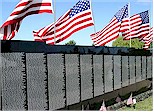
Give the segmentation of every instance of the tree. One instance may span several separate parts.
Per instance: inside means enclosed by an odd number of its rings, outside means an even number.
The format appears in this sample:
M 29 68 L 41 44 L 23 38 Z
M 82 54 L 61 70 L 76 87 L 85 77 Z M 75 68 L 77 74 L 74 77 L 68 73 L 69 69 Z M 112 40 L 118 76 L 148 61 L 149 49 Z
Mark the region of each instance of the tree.
M 149 48 L 153 48 L 153 42 L 151 42 Z
M 116 39 L 112 44 L 113 47 L 130 47 L 130 40 L 123 40 L 123 37 L 122 36 L 118 36 L 120 37 Z M 131 39 L 131 47 L 134 48 L 138 49 L 142 49 L 144 45 L 144 43 L 138 40 L 140 39 L 137 38 L 133 38 L 135 39 Z
M 70 42 L 65 43 L 65 45 L 76 45 L 76 42 L 73 40 L 68 41 Z

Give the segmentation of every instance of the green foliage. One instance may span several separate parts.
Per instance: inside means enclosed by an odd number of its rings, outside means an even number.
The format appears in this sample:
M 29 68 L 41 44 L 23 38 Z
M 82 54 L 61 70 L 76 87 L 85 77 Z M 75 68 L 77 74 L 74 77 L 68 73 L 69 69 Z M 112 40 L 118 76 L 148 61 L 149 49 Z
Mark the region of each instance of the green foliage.
M 123 40 L 123 37 L 122 36 L 118 36 L 120 37 L 116 39 L 112 44 L 113 47 L 130 47 L 130 40 Z M 144 43 L 138 40 L 140 39 L 136 38 L 135 39 L 131 39 L 131 47 L 134 48 L 138 49 L 142 49 L 144 45 Z
M 152 96 L 150 96 L 150 97 L 146 99 L 143 101 L 137 102 L 135 108 L 136 106 L 135 110 L 133 107 L 125 107 L 127 106 L 120 108 L 122 109 L 118 109 L 118 111 L 152 111 L 153 109 L 152 101 L 153 103 L 152 99 L 153 100 Z
M 152 41 L 149 47 L 149 48 L 153 48 L 153 43 Z
M 65 45 L 76 45 L 76 42 L 73 40 L 68 41 L 70 42 L 65 43 Z

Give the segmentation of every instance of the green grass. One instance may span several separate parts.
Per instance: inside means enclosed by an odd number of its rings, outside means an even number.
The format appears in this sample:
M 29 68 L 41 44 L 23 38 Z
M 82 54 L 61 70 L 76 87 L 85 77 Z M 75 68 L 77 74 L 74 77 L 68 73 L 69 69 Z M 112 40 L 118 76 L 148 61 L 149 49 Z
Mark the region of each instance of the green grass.
M 150 97 L 146 99 L 143 101 L 137 102 L 136 105 L 135 110 L 132 106 L 130 107 L 124 107 L 117 110 L 119 111 L 152 111 L 153 109 L 153 104 L 152 103 L 153 99 L 151 95 Z

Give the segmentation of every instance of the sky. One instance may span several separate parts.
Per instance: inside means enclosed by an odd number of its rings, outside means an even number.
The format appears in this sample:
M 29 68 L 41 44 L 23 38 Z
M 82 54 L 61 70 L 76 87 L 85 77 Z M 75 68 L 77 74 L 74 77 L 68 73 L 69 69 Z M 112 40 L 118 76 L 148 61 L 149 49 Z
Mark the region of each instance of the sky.
M 105 27 L 110 21 L 116 13 L 117 12 L 125 5 L 128 3 L 130 3 L 130 16 L 131 16 L 138 13 L 143 12 L 147 10 L 150 10 L 150 25 L 152 28 L 153 24 L 153 4 L 152 0 L 91 0 L 93 15 L 96 31 L 96 32 L 99 31 Z M 15 37 L 11 40 L 19 40 L 34 41 L 34 38 L 32 32 L 34 30 L 38 30 L 54 22 L 54 14 L 50 14 L 45 13 L 41 14 L 37 14 L 28 16 L 23 20 L 19 30 Z M 63 45 L 68 42 L 68 41 L 73 40 L 76 42 L 76 45 L 89 46 L 91 46 L 93 43 L 89 35 L 95 32 L 94 27 L 95 26 L 90 26 L 73 34 L 73 35 L 57 45 Z M 4 23 L 14 9 L 17 4 L 20 0 L 0 0 L 0 26 Z M 56 19 L 57 19 L 61 16 L 68 10 L 74 6 L 79 0 L 51 0 L 53 4 L 53 7 L 55 3 L 56 11 L 55 10 Z M 111 42 L 107 44 L 105 45 L 107 46 L 112 46 L 112 42 Z

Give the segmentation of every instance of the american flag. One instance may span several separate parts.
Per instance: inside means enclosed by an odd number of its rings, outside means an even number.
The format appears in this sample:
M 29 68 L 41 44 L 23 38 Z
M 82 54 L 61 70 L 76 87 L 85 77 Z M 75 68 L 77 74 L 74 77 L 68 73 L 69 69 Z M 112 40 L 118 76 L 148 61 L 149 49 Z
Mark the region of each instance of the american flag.
M 131 94 L 127 101 L 127 105 L 129 105 L 133 104 L 132 93 Z
M 150 45 L 153 40 L 153 28 L 154 27 L 150 28 L 150 30 L 149 34 L 142 38 L 141 41 L 144 42 L 144 47 L 142 48 L 146 49 L 149 48 Z
M 16 6 L 15 8 L 8 18 L 0 28 L 0 35 L 1 35 L 3 40 L 11 40 L 15 35 L 18 31 L 21 23 L 23 19 L 27 16 L 34 14 L 47 13 L 53 13 L 52 4 L 52 0 L 21 0 Z
M 129 40 L 131 38 L 137 38 L 135 37 L 140 38 L 142 38 L 149 33 L 150 24 L 149 23 L 149 16 L 148 11 L 145 11 L 134 15 L 130 17 L 130 28 L 124 32 L 123 31 L 122 35 L 124 38 L 124 40 Z
M 93 40 L 94 44 L 94 45 L 99 46 L 103 46 L 107 43 L 117 38 L 118 38 L 120 30 L 121 31 L 125 31 L 127 29 L 128 25 L 128 4 L 127 4 L 116 13 L 107 26 L 100 31 L 92 34 L 90 35 L 92 40 Z
M 56 21 L 56 22 L 49 25 L 37 31 L 33 31 L 33 33 L 35 41 L 46 41 L 47 44 L 52 44 L 58 43 L 66 39 L 72 35 L 74 33 L 80 30 L 88 27 L 94 25 L 90 3 L 90 1 L 88 0 L 80 0 L 74 7 L 69 10 Z M 54 28 L 55 25 L 55 30 Z
M 118 95 L 115 101 L 117 102 L 121 102 L 121 99 Z
M 107 108 L 106 110 L 104 99 L 101 107 L 100 110 L 101 111 L 107 111 Z

